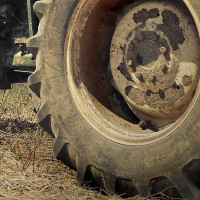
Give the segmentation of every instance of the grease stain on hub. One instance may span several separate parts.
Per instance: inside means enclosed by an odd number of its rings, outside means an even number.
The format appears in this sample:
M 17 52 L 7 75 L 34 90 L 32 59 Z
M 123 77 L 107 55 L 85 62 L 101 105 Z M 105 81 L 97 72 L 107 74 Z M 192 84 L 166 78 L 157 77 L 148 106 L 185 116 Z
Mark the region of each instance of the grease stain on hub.
M 143 9 L 137 13 L 136 12 L 133 16 L 133 18 L 136 24 L 140 23 L 144 23 L 142 24 L 146 23 L 147 20 L 151 18 L 156 18 L 160 16 L 159 11 L 157 8 L 153 8 L 155 9 L 151 9 L 148 11 L 147 9 Z
M 180 21 L 176 14 L 169 10 L 166 10 L 162 12 L 163 22 L 163 24 L 157 26 L 157 29 L 162 31 L 168 38 L 173 49 L 173 50 L 177 50 L 179 48 L 178 45 L 180 44 L 182 45 L 184 43 L 185 39 L 184 37 L 182 28 L 180 26 Z
M 182 81 L 184 86 L 187 87 L 191 85 L 192 84 L 192 80 L 191 76 L 189 76 L 185 75 L 184 77 L 183 75 Z

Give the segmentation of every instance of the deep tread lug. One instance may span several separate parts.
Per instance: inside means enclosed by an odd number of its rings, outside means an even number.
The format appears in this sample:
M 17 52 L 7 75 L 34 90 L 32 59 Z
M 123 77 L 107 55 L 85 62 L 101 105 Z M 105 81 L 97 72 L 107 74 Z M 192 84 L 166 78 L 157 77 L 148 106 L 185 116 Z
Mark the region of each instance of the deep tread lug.
M 44 130 L 48 132 L 52 137 L 55 137 L 51 127 L 51 115 L 49 115 L 51 114 L 47 115 L 44 119 L 39 122 L 40 125 L 42 126 Z
M 117 179 L 116 176 L 115 176 L 112 174 L 104 174 L 105 185 L 106 193 L 110 195 L 114 195 L 115 193 L 115 184 Z
M 197 200 L 193 195 L 184 178 L 182 174 L 182 171 L 180 170 L 175 170 L 177 171 L 172 171 L 169 176 L 170 177 L 169 179 L 175 186 L 179 192 L 185 200 Z
M 58 157 L 58 155 L 63 147 L 67 142 L 67 139 L 60 136 L 57 137 L 59 138 L 57 138 L 55 143 L 54 146 L 53 150 L 55 157 Z
M 185 180 L 186 181 L 189 188 L 192 193 L 193 194 L 195 199 L 198 200 L 200 199 L 200 191 L 193 183 L 186 175 L 183 175 Z
M 44 104 L 40 110 L 37 115 L 37 123 L 38 123 L 42 126 L 45 131 L 46 131 L 54 137 L 54 136 L 51 125 L 51 114 L 47 113 L 49 112 L 49 108 L 47 104 Z
M 67 143 L 63 144 L 63 141 L 65 141 L 62 137 L 62 139 L 58 137 L 54 146 L 54 153 L 57 159 L 62 161 L 63 163 L 69 167 L 74 170 L 78 169 L 77 168 L 76 164 L 72 158 L 71 160 L 71 156 L 74 154 L 70 151 L 71 147 L 70 149 L 70 144 L 66 142 Z
M 40 98 L 41 82 L 41 75 L 40 71 L 35 71 L 28 79 L 29 84 L 29 88 Z
M 40 38 L 41 37 L 36 35 L 34 36 L 29 39 L 28 40 L 27 45 L 26 45 L 28 49 L 32 54 L 34 58 L 36 58 L 38 51 L 39 44 Z
M 52 0 L 41 0 L 43 1 L 38 1 L 34 4 L 33 9 L 39 20 L 41 19 L 44 14 L 46 9 L 46 5 L 50 4 L 51 2 L 52 4 Z
M 36 71 L 30 76 L 29 76 L 28 80 L 29 84 L 33 85 L 31 84 L 37 84 L 35 83 L 41 82 L 41 73 L 38 69 L 38 71 Z
M 40 82 L 38 83 L 36 83 L 29 86 L 29 87 L 40 99 L 40 95 L 41 83 Z
M 117 179 L 116 184 L 116 190 L 115 192 L 125 198 L 128 197 L 133 197 L 137 195 L 138 195 L 138 193 L 135 183 L 132 179 L 128 179 L 121 178 Z
M 36 83 L 29 86 L 29 87 L 40 99 L 40 95 L 41 83 L 40 82 L 38 83 Z
M 142 197 L 146 197 L 149 196 L 150 192 L 149 183 L 149 181 L 145 179 L 144 180 L 142 179 L 140 180 L 136 180 L 135 183 L 137 189 L 140 196 L 141 195 Z
M 84 181 L 86 171 L 87 167 L 87 162 L 85 160 L 84 161 L 82 157 L 79 157 L 78 162 L 77 173 L 76 177 L 79 184 L 80 185 L 82 185 Z

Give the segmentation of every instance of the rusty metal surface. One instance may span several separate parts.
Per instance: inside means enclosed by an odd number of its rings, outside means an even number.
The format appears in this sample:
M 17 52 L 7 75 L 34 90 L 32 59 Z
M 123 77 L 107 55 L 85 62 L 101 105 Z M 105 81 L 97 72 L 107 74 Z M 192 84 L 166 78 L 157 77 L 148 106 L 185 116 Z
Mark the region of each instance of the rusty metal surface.
M 158 128 L 168 124 L 177 120 L 186 109 L 190 103 L 196 90 L 199 78 L 199 62 L 200 58 L 199 49 L 199 39 L 197 30 L 192 22 L 192 17 L 175 2 L 166 1 L 160 2 L 157 6 L 156 1 L 149 1 L 141 4 L 133 8 L 130 4 L 128 11 L 122 18 L 116 29 L 112 42 L 111 49 L 111 68 L 114 79 L 116 89 L 120 92 L 127 102 L 129 106 L 138 117 L 143 120 L 150 121 Z
M 198 95 L 196 91 L 199 80 L 199 45 L 199 25 L 192 9 L 188 10 L 184 3 L 169 1 L 139 1 L 132 3 L 132 1 L 123 2 L 119 0 L 111 2 L 98 0 L 88 1 L 79 1 L 71 20 L 66 38 L 65 51 L 67 71 L 67 75 L 70 91 L 75 103 L 82 115 L 91 126 L 101 134 L 116 142 L 127 144 L 150 144 L 170 135 L 187 117 L 196 101 Z

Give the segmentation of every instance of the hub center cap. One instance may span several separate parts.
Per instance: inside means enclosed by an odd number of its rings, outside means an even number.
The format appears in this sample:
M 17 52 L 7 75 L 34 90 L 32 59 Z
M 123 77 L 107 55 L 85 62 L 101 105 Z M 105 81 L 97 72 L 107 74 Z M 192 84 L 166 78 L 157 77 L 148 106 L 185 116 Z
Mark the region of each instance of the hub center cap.
M 144 41 L 138 48 L 136 52 L 135 51 L 136 55 L 136 59 L 139 65 L 146 66 L 147 68 L 151 68 L 155 67 L 152 63 L 157 60 L 160 55 L 159 46 L 154 43 L 151 41 Z

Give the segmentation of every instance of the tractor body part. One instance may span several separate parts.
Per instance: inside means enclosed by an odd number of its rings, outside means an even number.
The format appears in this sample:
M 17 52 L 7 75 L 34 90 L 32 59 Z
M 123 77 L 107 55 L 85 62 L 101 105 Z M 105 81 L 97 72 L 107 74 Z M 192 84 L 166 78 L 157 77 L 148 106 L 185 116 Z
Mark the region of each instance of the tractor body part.
M 0 79 L 0 87 L 6 89 L 10 88 L 10 84 L 16 81 L 24 79 L 23 81 L 27 81 L 27 74 L 32 73 L 35 69 L 35 61 L 30 53 L 28 52 L 26 47 L 27 39 L 32 36 L 37 30 L 37 25 L 38 21 L 32 11 L 32 6 L 35 0 L 20 1 L 14 0 L 4 0 L 0 2 L 0 63 L 0 72 L 3 78 Z

